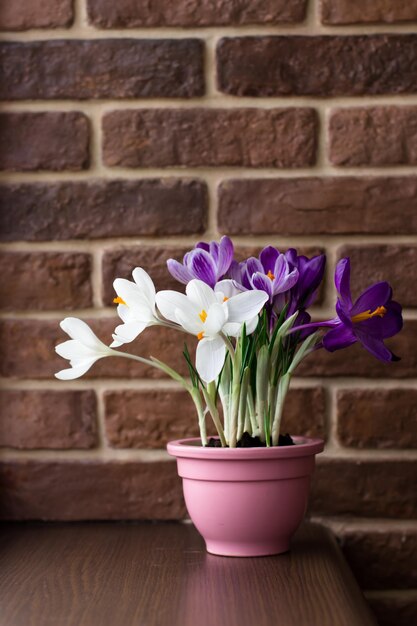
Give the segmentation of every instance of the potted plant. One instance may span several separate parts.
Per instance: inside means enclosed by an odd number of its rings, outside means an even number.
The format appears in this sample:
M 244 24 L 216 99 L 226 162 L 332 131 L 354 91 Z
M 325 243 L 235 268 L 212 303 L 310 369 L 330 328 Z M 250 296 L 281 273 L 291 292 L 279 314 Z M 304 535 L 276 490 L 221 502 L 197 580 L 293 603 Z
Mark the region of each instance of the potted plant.
M 68 380 L 81 376 L 100 358 L 112 356 L 133 359 L 161 370 L 189 391 L 196 410 L 201 437 L 170 442 L 167 451 L 177 459 L 179 475 L 183 478 L 184 495 L 190 517 L 205 539 L 208 551 L 215 554 L 233 556 L 255 556 L 281 553 L 288 550 L 291 537 L 304 517 L 316 454 L 323 450 L 323 440 L 283 435 L 280 431 L 286 396 L 298 364 L 312 352 L 322 349 L 332 352 L 359 342 L 380 361 L 398 360 L 384 344 L 384 340 L 400 331 L 402 324 L 401 306 L 393 300 L 391 287 L 385 282 L 376 283 L 365 291 L 353 302 L 350 291 L 350 261 L 346 258 L 339 261 L 335 273 L 335 283 L 338 294 L 335 316 L 329 320 L 313 322 L 307 310 L 314 301 L 324 275 L 325 255 L 319 255 L 310 259 L 291 249 L 284 254 L 271 246 L 264 248 L 258 258 L 251 257 L 239 264 L 234 258 L 233 243 L 224 236 L 219 242 L 199 243 L 179 261 L 167 260 L 168 271 L 185 286 L 185 292 L 166 290 L 157 292 L 149 275 L 141 268 L 133 269 L 133 281 L 116 278 L 114 285 L 121 324 L 115 328 L 111 346 L 102 343 L 84 321 L 67 317 L 60 326 L 72 339 L 56 346 L 57 353 L 70 361 L 70 368 L 56 373 L 57 378 Z M 184 342 L 184 354 L 189 370 L 189 378 L 185 378 L 161 360 L 130 354 L 116 349 L 134 340 L 148 327 L 153 325 L 169 327 L 193 338 L 197 344 L 195 362 Z M 213 421 L 218 437 L 207 437 L 207 420 Z

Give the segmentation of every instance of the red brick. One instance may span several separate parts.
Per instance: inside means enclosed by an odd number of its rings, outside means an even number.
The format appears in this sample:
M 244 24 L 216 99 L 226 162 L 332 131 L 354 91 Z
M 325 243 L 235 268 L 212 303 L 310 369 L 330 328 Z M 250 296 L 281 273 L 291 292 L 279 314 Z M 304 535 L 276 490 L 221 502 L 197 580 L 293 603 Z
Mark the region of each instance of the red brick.
M 357 234 L 365 233 L 386 234 L 406 234 L 417 233 L 417 177 L 376 177 L 290 178 L 230 180 L 223 181 L 219 188 L 219 227 L 221 231 L 236 235 L 278 234 L 288 235 Z
M 42 2 L 33 2 L 33 0 L 14 0 L 11 2 L 3 2 L 0 8 L 0 29 L 7 31 L 23 31 L 35 28 L 59 28 L 68 27 L 72 24 L 74 15 L 73 10 L 73 0 L 42 0 Z
M 14 390 L 2 390 L 0 394 L 0 446 L 24 449 L 47 448 L 51 449 L 92 448 L 98 444 L 96 408 L 96 398 L 93 391 Z
M 372 23 L 384 23 L 389 24 L 403 22 L 417 21 L 417 0 L 321 0 L 321 17 L 323 23 L 333 25 Z
M 114 39 L 80 40 L 58 40 L 27 42 L 4 42 L 0 47 L 0 59 L 5 58 L 0 86 L 0 99 L 9 100 L 45 99 L 150 98 L 157 97 L 188 98 L 204 95 L 203 43 L 196 39 L 133 39 L 119 38 Z
M 370 592 L 366 594 L 366 598 L 378 620 L 378 626 L 410 626 L 417 622 L 417 595 L 415 590 L 405 591 L 398 592 L 384 591 L 374 593 Z
M 103 119 L 103 148 L 104 160 L 107 166 L 138 167 L 201 166 L 289 167 L 288 168 L 309 166 L 315 164 L 316 152 L 317 118 L 314 110 L 309 108 L 267 109 L 215 109 L 198 108 L 192 109 L 150 109 L 115 111 L 106 114 Z
M 361 448 L 417 448 L 417 422 L 416 418 L 417 390 L 413 389 L 378 389 L 346 389 L 337 391 L 338 436 L 342 445 Z
M 335 110 L 331 116 L 329 124 L 329 158 L 334 165 L 344 166 L 417 165 L 417 107 L 409 106 L 400 107 L 386 106 Z
M 399 362 L 387 363 L 379 361 L 369 353 L 358 343 L 348 348 L 331 353 L 321 349 L 308 356 L 300 365 L 296 374 L 303 376 L 318 376 L 331 377 L 346 376 L 370 378 L 415 378 L 417 374 L 417 321 L 411 320 L 406 320 L 402 331 L 393 338 L 386 341 L 386 345 L 401 359 Z
M 115 4 L 108 0 L 88 0 L 87 7 L 90 22 L 100 28 L 122 28 L 176 26 L 191 27 L 230 25 L 263 24 L 271 24 L 299 22 L 305 18 L 307 0 L 244 0 L 238 3 L 227 0 L 221 0 L 214 3 L 210 0 L 178 0 L 174 4 L 169 0 L 158 0 L 151 4 L 141 3 L 130 0 L 122 0 Z
M 152 391 L 136 391 L 126 390 L 110 391 L 105 394 L 106 420 L 106 432 L 110 445 L 117 448 L 164 448 L 168 441 L 180 438 L 199 436 L 199 430 L 195 407 L 188 393 L 182 390 L 170 390 L 156 389 Z M 309 436 L 325 436 L 324 393 L 322 388 L 298 388 L 291 390 L 287 398 L 281 432 Z M 216 434 L 211 418 L 207 416 L 207 432 L 212 435 Z
M 2 497 L 0 519 L 17 520 L 40 519 L 54 521 L 68 521 L 109 519 L 124 520 L 182 519 L 185 515 L 181 481 L 177 475 L 175 461 L 148 462 L 90 461 L 32 461 L 4 461 L 0 466 L 0 481 Z
M 68 361 L 55 354 L 55 346 L 67 340 L 68 336 L 59 327 L 59 320 L 9 319 L 0 321 L 0 345 L 2 345 L 2 358 L 0 362 L 0 375 L 8 377 L 43 379 L 50 380 L 58 370 L 68 368 Z M 176 331 L 154 327 L 146 330 L 135 343 L 126 346 L 125 351 L 138 354 L 145 357 L 154 356 L 166 362 L 181 373 L 188 375 L 188 370 L 182 354 L 184 337 Z M 86 377 L 91 378 L 158 378 L 165 377 L 159 370 L 127 359 L 107 357 L 94 364 Z M 113 329 L 121 322 L 118 317 L 105 319 L 86 320 L 97 334 L 108 346 L 111 342 Z M 191 354 L 197 342 L 192 336 L 187 339 Z
M 36 310 L 70 309 L 83 308 L 92 306 L 92 292 L 90 279 L 91 271 L 91 260 L 90 255 L 80 253 L 30 252 L 13 252 L 1 251 L 0 256 L 0 273 L 2 280 L 0 284 L 0 307 L 5 310 L 31 309 Z
M 105 304 L 111 305 L 115 295 L 113 287 L 113 280 L 118 277 L 132 280 L 132 272 L 135 267 L 142 267 L 151 275 L 157 290 L 166 289 L 183 290 L 183 285 L 175 280 L 168 272 L 166 263 L 167 259 L 172 258 L 182 262 L 184 254 L 192 248 L 191 244 L 187 246 L 157 246 L 153 245 L 128 248 L 119 248 L 106 251 L 103 256 L 103 299 Z M 235 259 L 242 260 L 250 256 L 257 256 L 263 247 L 245 246 L 236 246 L 235 251 Z M 299 253 L 312 256 L 322 253 L 322 249 L 315 247 L 306 247 L 299 249 Z M 320 301 L 321 293 L 316 301 Z
M 311 95 L 327 97 L 409 93 L 415 93 L 417 89 L 415 78 L 415 66 L 417 59 L 417 35 L 381 35 L 340 36 L 280 36 L 225 38 L 220 41 L 217 48 L 217 73 L 219 90 L 232 95 L 261 97 L 278 96 Z
M 394 298 L 406 307 L 417 307 L 417 293 L 409 287 L 415 281 L 415 269 L 417 265 L 417 245 L 393 244 L 387 245 L 377 244 L 355 245 L 344 245 L 338 251 L 338 258 L 351 257 L 352 270 L 355 274 L 354 293 L 358 295 L 373 283 L 380 281 L 388 281 L 393 289 Z
M 108 181 L 12 184 L 0 186 L 0 238 L 4 241 L 24 240 L 33 241 L 119 237 L 192 234 L 201 233 L 205 228 L 208 202 L 206 184 L 196 180 L 163 179 L 131 181 L 115 180 Z
M 326 439 L 325 394 L 323 387 L 307 388 L 301 388 L 297 387 L 290 390 L 285 402 L 285 406 L 282 420 L 281 433 L 289 433 L 292 435 L 298 435 L 312 437 L 318 437 Z
M 110 391 L 105 394 L 106 428 L 106 436 L 111 446 L 117 448 L 165 448 L 168 441 L 186 437 L 194 437 L 199 436 L 198 422 L 195 407 L 188 393 L 182 390 L 170 390 L 156 389 L 152 391 Z M 212 434 L 215 434 L 208 418 L 207 424 Z
M 404 522 L 376 521 L 363 523 L 346 521 L 344 520 L 330 525 L 332 532 L 336 534 L 345 556 L 359 584 L 362 589 L 398 589 L 415 588 L 417 581 L 417 526 L 415 522 Z
M 20 113 L 2 112 L 0 116 L 0 170 L 19 171 L 48 170 L 54 171 L 67 170 L 77 171 L 88 168 L 89 162 L 89 122 L 85 115 L 77 112 L 66 113 L 56 112 L 34 113 Z
M 388 518 L 413 519 L 417 513 L 417 500 L 415 496 L 417 487 L 416 462 L 407 460 L 374 459 L 318 458 L 316 470 L 313 481 L 313 488 L 310 500 L 310 509 L 314 514 L 335 516 L 344 515 L 374 518 Z

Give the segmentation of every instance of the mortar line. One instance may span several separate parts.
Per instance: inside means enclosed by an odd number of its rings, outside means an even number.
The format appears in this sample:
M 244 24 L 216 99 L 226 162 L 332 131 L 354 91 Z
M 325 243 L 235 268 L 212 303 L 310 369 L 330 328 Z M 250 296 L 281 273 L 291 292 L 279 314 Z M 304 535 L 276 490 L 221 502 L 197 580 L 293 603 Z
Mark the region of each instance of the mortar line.
M 275 25 L 268 24 L 248 25 L 217 25 L 201 27 L 195 25 L 187 26 L 133 27 L 101 29 L 95 27 L 87 22 L 82 9 L 82 3 L 77 1 L 78 15 L 75 23 L 71 28 L 43 29 L 32 29 L 28 31 L 8 31 L 1 34 L 4 41 L 28 42 L 50 40 L 66 40 L 135 39 L 147 40 L 184 39 L 200 39 L 204 41 L 214 33 L 220 37 L 259 37 L 280 36 L 284 37 L 299 36 L 331 36 L 336 37 L 386 34 L 397 35 L 415 35 L 416 22 L 391 24 L 386 23 L 381 24 L 325 25 L 313 17 L 298 23 L 283 23 Z
M 4 448 L 0 449 L 0 457 L 2 462 L 13 461 L 24 461 L 59 462 L 84 461 L 121 462 L 152 462 L 167 461 L 174 462 L 165 450 L 161 449 L 121 449 L 106 447 L 99 447 L 88 450 L 74 449 L 63 450 L 57 449 L 18 450 L 11 448 Z
M 326 443 L 326 449 L 332 448 L 337 451 L 341 448 L 337 435 L 337 407 L 336 396 L 334 388 L 328 386 L 326 389 L 326 398 L 327 412 L 326 416 L 328 420 L 328 437 Z
M 83 100 L 73 98 L 29 100 L 4 100 L 0 102 L 0 110 L 5 112 L 36 111 L 46 112 L 51 111 L 72 112 L 75 108 L 88 114 L 89 111 L 102 107 L 105 112 L 112 110 L 136 110 L 160 108 L 169 109 L 193 109 L 222 108 L 232 109 L 247 108 L 272 109 L 276 108 L 311 107 L 324 108 L 335 107 L 363 108 L 377 106 L 398 106 L 402 108 L 409 106 L 415 106 L 417 102 L 417 94 L 381 94 L 377 95 L 367 94 L 352 96 L 329 96 L 324 99 L 314 95 L 257 97 L 253 96 L 235 96 L 222 93 L 212 84 L 211 91 L 199 98 L 164 98 L 160 97 L 146 98 L 122 98 L 118 99 L 102 98 Z
M 317 178 L 390 178 L 415 177 L 417 170 L 415 166 L 404 165 L 393 167 L 349 167 L 325 166 L 320 167 L 298 168 L 285 169 L 238 167 L 190 167 L 184 168 L 180 166 L 161 168 L 143 168 L 139 169 L 129 168 L 106 167 L 74 172 L 69 171 L 63 172 L 14 172 L 6 171 L 0 172 L 0 183 L 39 183 L 46 182 L 52 184 L 62 182 L 98 182 L 102 179 L 134 181 L 173 178 L 185 180 L 201 178 L 214 174 L 227 180 L 260 180 L 264 179 Z
M 167 378 L 115 378 L 79 379 L 63 382 L 52 377 L 43 379 L 19 379 L 2 377 L 0 381 L 0 388 L 4 390 L 23 390 L 80 391 L 89 389 L 108 391 L 152 391 L 156 389 L 166 391 L 183 391 L 181 385 Z M 321 387 L 337 392 L 339 390 L 349 390 L 353 391 L 360 390 L 376 391 L 381 390 L 417 390 L 417 378 L 401 379 L 384 378 L 342 377 L 317 377 L 295 376 L 291 383 L 291 389 L 314 389 Z
M 73 0 L 74 20 L 73 24 L 70 28 L 71 32 L 76 32 L 81 31 L 88 25 L 86 17 L 86 4 L 85 0 Z
M 3 461 L 12 460 L 25 460 L 60 461 L 75 460 L 128 461 L 148 461 L 170 460 L 171 458 L 164 449 L 126 448 L 97 447 L 89 450 L 73 449 L 64 450 L 58 449 L 46 449 L 42 448 L 30 450 L 22 450 L 11 448 L 0 448 L 0 456 Z M 335 448 L 326 443 L 325 451 L 318 458 L 319 464 L 331 460 L 341 460 L 352 463 L 363 461 L 371 463 L 390 462 L 408 462 L 417 460 L 417 450 L 404 449 L 388 450 Z
M 202 237 L 197 234 L 184 237 L 175 237 L 165 236 L 157 238 L 151 236 L 98 239 L 91 240 L 73 239 L 49 241 L 28 241 L 20 240 L 0 243 L 0 250 L 7 252 L 81 252 L 90 253 L 95 250 L 103 250 L 104 253 L 116 249 L 120 250 L 141 247 L 145 248 L 164 245 L 183 247 L 189 246 L 193 247 L 197 237 Z M 413 246 L 417 244 L 417 235 L 387 235 L 367 234 L 325 235 L 327 234 L 283 236 L 275 235 L 236 236 L 232 234 L 233 240 L 236 247 L 264 247 L 266 236 L 271 245 L 282 248 L 295 247 L 303 247 L 324 248 L 331 263 L 331 257 L 330 253 L 334 248 L 337 252 L 339 246 L 348 245 L 366 246 L 371 245 L 389 245 L 393 244 Z M 328 278 L 332 280 L 332 275 Z

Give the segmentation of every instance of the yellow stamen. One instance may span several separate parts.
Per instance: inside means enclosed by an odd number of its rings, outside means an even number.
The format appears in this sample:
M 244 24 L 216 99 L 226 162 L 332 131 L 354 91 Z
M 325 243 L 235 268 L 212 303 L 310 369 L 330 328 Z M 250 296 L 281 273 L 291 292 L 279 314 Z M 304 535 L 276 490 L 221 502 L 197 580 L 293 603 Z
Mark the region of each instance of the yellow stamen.
M 199 340 L 203 339 L 204 335 L 204 334 L 203 330 L 201 333 L 200 331 L 197 335 L 198 340 Z
M 371 312 L 371 310 L 365 311 L 356 315 L 351 318 L 352 323 L 356 323 L 370 319 L 374 317 L 378 316 L 382 318 L 388 310 L 383 306 L 378 306 L 375 310 Z
M 223 299 L 223 303 L 224 302 L 228 301 L 229 298 L 225 296 Z
M 275 279 L 275 276 L 271 271 L 270 269 L 267 274 L 267 276 L 271 281 Z
M 203 323 L 206 321 L 207 317 L 207 312 L 203 309 L 199 315 L 200 318 Z
M 117 304 L 121 304 L 126 305 L 126 303 L 122 298 L 118 296 L 119 297 L 117 297 L 113 299 L 113 303 Z

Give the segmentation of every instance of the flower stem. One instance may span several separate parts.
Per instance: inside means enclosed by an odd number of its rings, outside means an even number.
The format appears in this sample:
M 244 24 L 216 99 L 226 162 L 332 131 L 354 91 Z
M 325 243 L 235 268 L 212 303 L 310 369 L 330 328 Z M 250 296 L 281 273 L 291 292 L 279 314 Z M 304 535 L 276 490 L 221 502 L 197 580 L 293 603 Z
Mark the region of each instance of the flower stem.
M 227 444 L 223 428 L 220 419 L 218 409 L 217 409 L 213 395 L 213 386 L 215 391 L 215 384 L 216 383 L 212 382 L 208 384 L 208 388 L 207 390 L 203 388 L 203 393 L 206 403 L 209 412 L 210 412 L 222 445 L 222 447 L 226 447 Z
M 235 355 L 235 350 L 232 343 L 228 337 L 223 333 L 220 333 L 220 335 L 226 345 L 227 348 L 231 356 L 233 362 Z

